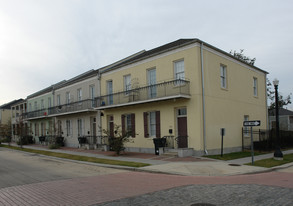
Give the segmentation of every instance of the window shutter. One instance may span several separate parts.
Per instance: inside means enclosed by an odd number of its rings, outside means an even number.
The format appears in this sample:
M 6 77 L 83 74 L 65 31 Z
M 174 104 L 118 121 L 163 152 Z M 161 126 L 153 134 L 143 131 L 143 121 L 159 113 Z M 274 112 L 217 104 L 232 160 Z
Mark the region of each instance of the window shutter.
M 159 138 L 161 137 L 160 122 L 160 111 L 156 111 L 156 137 Z
M 121 115 L 121 119 L 122 131 L 122 135 L 126 134 L 125 133 L 125 115 Z
M 135 127 L 135 115 L 133 112 L 131 115 L 131 123 L 132 135 L 130 136 L 135 137 L 136 136 Z
M 148 113 L 146 112 L 143 113 L 144 123 L 144 137 L 149 137 L 148 130 Z

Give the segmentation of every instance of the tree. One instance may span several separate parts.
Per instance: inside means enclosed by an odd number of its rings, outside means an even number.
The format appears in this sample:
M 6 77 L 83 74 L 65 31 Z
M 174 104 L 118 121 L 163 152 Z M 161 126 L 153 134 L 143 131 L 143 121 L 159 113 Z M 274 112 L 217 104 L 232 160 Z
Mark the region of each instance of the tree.
M 111 135 L 111 132 L 112 131 L 103 129 L 103 133 L 107 135 L 109 138 L 109 143 L 112 148 L 116 153 L 118 155 L 120 155 L 120 152 L 125 150 L 124 144 L 131 141 L 130 140 L 129 137 L 131 136 L 132 132 L 133 131 L 122 131 L 121 126 L 115 124 L 114 127 L 114 136 Z
M 231 49 L 230 54 L 242 61 L 247 63 L 253 66 L 256 60 L 256 58 L 251 59 L 251 58 L 244 55 L 243 53 L 244 49 L 240 49 L 240 52 L 235 51 L 237 50 L 232 51 Z
M 274 87 L 270 81 L 271 80 L 267 79 L 267 94 L 268 98 L 270 101 L 269 105 L 269 109 L 274 109 L 276 105 L 275 104 L 275 94 Z M 278 101 L 279 99 L 278 104 L 279 108 L 282 108 L 287 105 L 292 103 L 291 100 L 291 95 L 293 94 L 290 94 L 286 97 L 285 97 L 281 94 L 279 92 L 279 94 Z

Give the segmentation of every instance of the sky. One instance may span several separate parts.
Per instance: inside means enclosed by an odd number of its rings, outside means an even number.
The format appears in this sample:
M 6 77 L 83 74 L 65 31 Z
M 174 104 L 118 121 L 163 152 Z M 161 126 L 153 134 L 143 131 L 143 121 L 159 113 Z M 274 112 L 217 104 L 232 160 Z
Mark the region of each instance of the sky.
M 244 1 L 232 0 L 104 0 L 0 0 L 0 68 L 1 72 L 0 87 L 0 105 L 21 98 L 25 99 L 29 95 L 42 89 L 65 79 L 69 79 L 89 70 L 100 68 L 144 49 L 148 50 L 182 38 L 197 38 L 227 52 L 244 49 L 244 55 L 257 59 L 254 65 L 270 73 L 268 77 L 271 81 L 276 78 L 280 81 L 279 86 L 279 91 L 282 95 L 286 96 L 293 92 L 292 74 L 293 68 L 292 62 L 293 54 L 293 0 L 248 0 Z M 292 103 L 287 109 L 293 109 Z

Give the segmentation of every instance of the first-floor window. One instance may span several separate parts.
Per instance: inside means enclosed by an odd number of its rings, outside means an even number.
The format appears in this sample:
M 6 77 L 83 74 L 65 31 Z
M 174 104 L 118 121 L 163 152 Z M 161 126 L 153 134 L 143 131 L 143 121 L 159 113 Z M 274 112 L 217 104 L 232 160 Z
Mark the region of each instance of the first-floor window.
M 145 137 L 157 137 L 157 138 L 161 137 L 160 124 L 160 111 L 153 111 L 151 112 L 144 112 L 144 133 Z
M 78 127 L 78 136 L 83 136 L 84 135 L 83 126 L 83 120 L 82 119 L 78 119 L 77 121 Z
M 66 120 L 66 132 L 67 136 L 71 136 L 72 134 L 72 129 L 71 120 Z
M 249 136 L 249 127 L 245 127 L 243 128 L 244 132 L 244 136 Z M 244 115 L 244 121 L 249 121 L 249 115 Z
M 122 126 L 122 131 L 123 133 L 127 132 L 128 133 L 133 137 L 135 137 L 135 114 L 126 114 L 121 116 Z
M 35 126 L 34 130 L 35 128 L 35 136 L 39 136 L 39 132 L 38 123 L 35 123 L 34 128 Z

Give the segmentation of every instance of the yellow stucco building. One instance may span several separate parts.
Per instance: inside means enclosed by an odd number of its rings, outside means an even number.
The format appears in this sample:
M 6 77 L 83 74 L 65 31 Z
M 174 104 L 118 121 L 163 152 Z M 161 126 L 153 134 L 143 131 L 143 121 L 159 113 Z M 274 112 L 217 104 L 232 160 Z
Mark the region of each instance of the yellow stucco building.
M 100 116 L 101 128 L 113 132 L 114 125 L 121 125 L 124 130 L 132 130 L 132 141 L 126 145 L 127 150 L 141 152 L 154 152 L 153 138 L 161 138 L 165 137 L 169 148 L 178 149 L 186 155 L 201 155 L 205 153 L 213 154 L 220 152 L 221 144 L 221 128 L 225 128 L 224 145 L 224 152 L 240 151 L 242 147 L 242 129 L 244 120 L 261 120 L 261 129 L 267 129 L 266 72 L 256 67 L 241 61 L 227 53 L 198 39 L 181 39 L 148 51 L 142 51 L 116 65 L 99 70 L 100 76 L 100 92 L 96 109 L 103 115 Z

